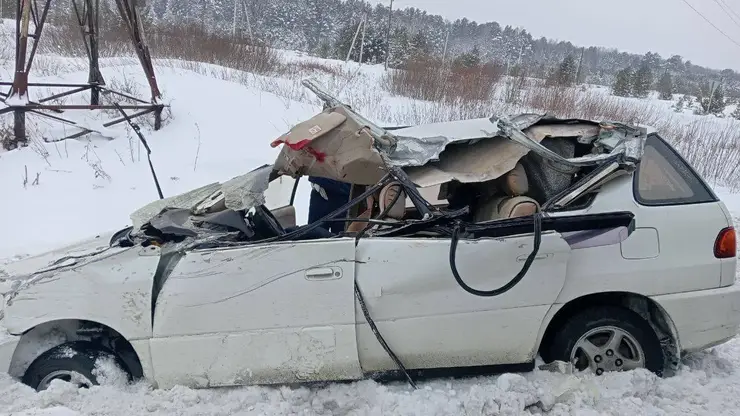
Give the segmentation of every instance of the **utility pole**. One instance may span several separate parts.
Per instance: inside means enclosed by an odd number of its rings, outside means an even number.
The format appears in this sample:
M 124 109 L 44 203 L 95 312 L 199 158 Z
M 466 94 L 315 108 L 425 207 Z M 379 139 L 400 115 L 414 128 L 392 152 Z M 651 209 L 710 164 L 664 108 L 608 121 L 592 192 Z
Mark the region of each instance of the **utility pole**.
M 578 67 L 576 77 L 576 84 L 579 84 L 581 75 L 583 58 L 584 57 L 585 47 L 582 47 L 582 49 Z
M 355 44 L 356 41 L 360 31 L 360 29 L 364 22 L 364 18 L 363 18 L 358 25 L 356 31 L 349 49 L 347 55 L 345 62 L 348 62 L 351 56 L 351 52 L 353 51 Z
M 707 114 L 711 113 L 714 96 L 716 92 L 717 88 L 721 86 L 723 80 L 721 78 L 719 82 L 715 81 L 711 81 L 710 91 L 710 95 L 707 107 L 705 114 Z
M 523 50 L 525 45 L 521 45 L 517 60 L 517 66 L 521 66 L 521 63 L 523 54 Z
M 362 65 L 363 61 L 364 43 L 366 31 L 367 13 L 366 11 L 365 17 L 363 19 L 362 27 L 363 27 L 361 40 L 360 49 L 359 64 Z
M 388 71 L 388 64 L 391 51 L 390 42 L 390 35 L 392 28 L 392 20 L 393 4 L 393 0 L 390 0 L 388 26 L 386 38 L 386 47 L 387 47 L 385 63 L 385 70 Z
M 448 26 L 448 29 L 445 41 L 443 54 L 443 58 L 442 63 L 444 64 L 446 60 L 447 51 L 449 38 L 450 34 L 450 30 Z
M 232 31 L 232 39 L 236 39 L 237 24 L 238 4 L 238 0 L 234 0 L 233 16 Z
M 250 14 L 249 12 L 247 0 L 243 0 L 242 2 L 246 19 L 247 24 L 247 28 L 250 39 L 251 42 L 254 43 L 253 35 L 250 20 Z

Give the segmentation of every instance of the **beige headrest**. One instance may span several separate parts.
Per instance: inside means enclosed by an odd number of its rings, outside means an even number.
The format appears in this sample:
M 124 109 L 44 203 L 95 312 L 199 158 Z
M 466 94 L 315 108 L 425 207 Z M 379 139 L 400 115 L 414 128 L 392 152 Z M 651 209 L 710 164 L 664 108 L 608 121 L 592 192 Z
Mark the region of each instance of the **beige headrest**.
M 406 195 L 401 185 L 397 183 L 391 183 L 382 188 L 379 195 L 379 209 L 381 213 L 387 211 L 384 218 L 390 218 L 399 220 L 403 219 L 406 209 Z
M 475 222 L 482 222 L 520 217 L 529 216 L 534 214 L 539 211 L 540 207 L 536 200 L 523 196 L 516 197 L 500 196 L 488 200 L 478 207 L 475 213 Z
M 521 163 L 517 163 L 514 169 L 505 174 L 500 180 L 500 185 L 503 192 L 510 196 L 518 196 L 526 194 L 529 190 L 528 179 L 525 169 Z
M 507 198 L 499 203 L 499 213 L 502 218 L 513 218 L 533 215 L 539 211 L 539 204 L 534 199 L 526 197 L 514 197 L 510 198 Z

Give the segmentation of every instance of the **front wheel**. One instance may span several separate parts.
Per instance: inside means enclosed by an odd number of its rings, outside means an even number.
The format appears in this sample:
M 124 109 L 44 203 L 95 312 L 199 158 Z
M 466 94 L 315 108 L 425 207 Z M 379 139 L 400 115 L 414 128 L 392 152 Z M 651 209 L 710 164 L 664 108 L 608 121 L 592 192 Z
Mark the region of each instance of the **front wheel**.
M 80 388 L 88 388 L 99 384 L 97 366 L 100 359 L 109 359 L 131 379 L 130 375 L 125 366 L 117 356 L 103 347 L 90 342 L 82 341 L 74 341 L 57 346 L 45 352 L 30 365 L 23 377 L 22 382 L 38 391 L 46 390 L 52 382 L 57 379 L 71 383 Z
M 625 308 L 609 306 L 586 309 L 570 318 L 556 333 L 548 350 L 548 358 L 573 363 L 578 372 L 589 369 L 597 375 L 610 371 L 625 371 L 643 368 L 662 376 L 664 357 L 659 340 L 650 325 L 638 314 Z

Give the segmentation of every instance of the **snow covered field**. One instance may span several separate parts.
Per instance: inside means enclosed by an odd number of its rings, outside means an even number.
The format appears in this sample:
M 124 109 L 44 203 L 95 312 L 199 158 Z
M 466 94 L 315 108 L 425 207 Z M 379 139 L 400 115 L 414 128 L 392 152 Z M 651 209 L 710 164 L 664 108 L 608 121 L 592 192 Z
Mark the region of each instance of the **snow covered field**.
M 155 390 L 145 384 L 123 385 L 114 378 L 107 384 L 87 390 L 76 390 L 60 382 L 40 394 L 0 374 L 0 415 L 131 415 L 154 414 L 201 415 L 478 415 L 544 413 L 556 415 L 740 415 L 740 340 L 736 340 L 686 360 L 679 375 L 662 380 L 645 371 L 611 374 L 598 378 L 587 375 L 562 375 L 542 371 L 454 381 L 440 380 L 421 384 L 421 390 L 413 391 L 404 384 L 383 385 L 368 381 L 311 388 L 246 388 L 199 391 L 183 388 Z M 62 133 L 60 125 L 29 115 L 29 125 L 34 139 L 31 146 L 18 151 L 0 152 L 0 194 L 4 195 L 0 210 L 0 258 L 6 262 L 129 224 L 128 213 L 157 197 L 143 147 L 124 125 L 106 131 L 114 140 L 94 135 L 88 139 L 46 143 L 40 137 L 52 139 Z M 212 65 L 174 61 L 159 61 L 154 64 L 167 103 L 171 105 L 171 117 L 162 131 L 145 133 L 153 152 L 152 157 L 166 197 L 215 181 L 222 181 L 273 160 L 277 151 L 268 144 L 292 125 L 321 110 L 295 80 L 276 79 L 240 73 Z M 366 115 L 388 123 L 422 122 L 459 116 L 454 107 L 390 96 L 381 89 L 382 68 L 348 66 L 290 54 L 284 59 L 295 61 L 314 61 L 337 68 L 343 75 L 316 73 L 319 79 Z M 103 73 L 110 84 L 124 85 L 146 98 L 145 82 L 135 61 L 105 59 Z M 87 75 L 79 61 L 44 55 L 36 63 L 49 69 L 31 81 L 84 81 Z M 740 197 L 721 187 L 716 188 L 736 218 L 740 217 Z M 305 222 L 309 190 L 305 182 L 297 195 L 299 220 Z M 6 62 L 0 69 L 0 77 L 7 78 L 12 66 Z M 656 102 L 649 104 L 668 112 L 670 103 Z M 670 115 L 691 121 L 694 115 Z

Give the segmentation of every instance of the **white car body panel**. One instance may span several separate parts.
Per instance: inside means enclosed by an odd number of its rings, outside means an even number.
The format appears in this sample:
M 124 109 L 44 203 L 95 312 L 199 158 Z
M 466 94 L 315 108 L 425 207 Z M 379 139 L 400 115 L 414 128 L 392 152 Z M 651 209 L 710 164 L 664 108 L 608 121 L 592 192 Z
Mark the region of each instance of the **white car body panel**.
M 725 342 L 737 336 L 740 325 L 740 285 L 733 285 L 733 287 L 671 294 L 652 297 L 668 314 L 676 328 L 678 338 L 678 342 L 685 353 L 697 352 Z
M 597 247 L 573 251 L 568 269 L 568 279 L 556 303 L 561 304 L 588 294 L 613 291 L 634 293 L 649 296 L 718 288 L 724 262 L 720 262 L 713 254 L 713 244 L 720 231 L 730 225 L 723 213 L 722 202 L 704 204 L 649 207 L 639 205 L 633 197 L 631 175 L 614 180 L 603 187 L 588 209 L 552 215 L 590 214 L 614 211 L 630 211 L 635 213 L 636 232 L 619 245 Z M 638 248 L 643 253 L 642 258 L 624 258 L 623 253 L 639 254 Z M 652 230 L 657 230 L 659 236 L 656 240 Z M 734 259 L 729 259 L 729 263 L 735 263 Z
M 4 329 L 0 328 L 0 372 L 7 373 L 10 371 L 12 360 L 17 346 L 20 341 L 21 337 L 8 334 Z
M 152 384 L 156 385 L 156 378 L 155 376 L 150 345 L 151 339 L 143 339 L 141 340 L 134 340 L 130 342 L 139 359 L 142 369 L 144 379 L 149 380 Z
M 5 319 L 1 322 L 11 334 L 21 334 L 42 323 L 64 320 L 86 320 L 100 323 L 114 329 L 128 340 L 149 339 L 152 333 L 151 315 L 152 279 L 159 261 L 159 248 L 151 246 L 147 248 L 135 247 L 106 252 L 100 258 L 84 264 L 84 273 L 74 266 L 36 278 L 20 291 L 5 308 Z
M 48 252 L 24 258 L 19 261 L 3 264 L 0 268 L 0 280 L 4 277 L 14 277 L 36 272 L 47 267 L 51 263 L 65 256 L 82 256 L 95 253 L 108 248 L 110 239 L 115 232 L 107 232 L 93 237 L 84 239 Z M 4 284 L 0 283 L 0 291 L 3 291 Z
M 737 258 L 729 258 L 725 259 L 721 259 L 721 282 L 720 287 L 726 287 L 735 284 L 737 276 Z M 731 225 L 734 224 L 734 220 L 726 205 L 720 201 L 719 206 L 727 219 L 727 223 Z
M 354 279 L 355 275 L 355 240 L 351 238 L 260 245 L 222 250 L 205 250 L 188 253 L 175 268 L 166 282 L 157 302 L 151 348 L 156 379 L 160 387 L 180 383 L 199 386 L 224 386 L 252 383 L 268 384 L 313 381 L 328 379 L 356 379 L 362 376 L 358 358 L 355 325 Z
M 359 240 L 357 256 L 357 280 L 371 316 L 385 339 L 408 368 L 434 368 L 522 363 L 533 359 L 536 336 L 542 320 L 564 284 L 570 251 L 568 244 L 556 232 L 543 233 L 540 251 L 529 272 L 519 284 L 503 295 L 491 298 L 473 296 L 461 288 L 453 278 L 449 264 L 450 242 L 445 240 L 405 238 L 401 239 L 377 238 Z M 479 290 L 492 290 L 505 285 L 519 272 L 525 259 L 532 251 L 533 241 L 530 236 L 514 236 L 500 239 L 461 240 L 458 245 L 456 261 L 461 278 L 470 286 Z M 359 354 L 364 371 L 385 371 L 397 368 L 377 341 L 358 306 L 357 311 Z

